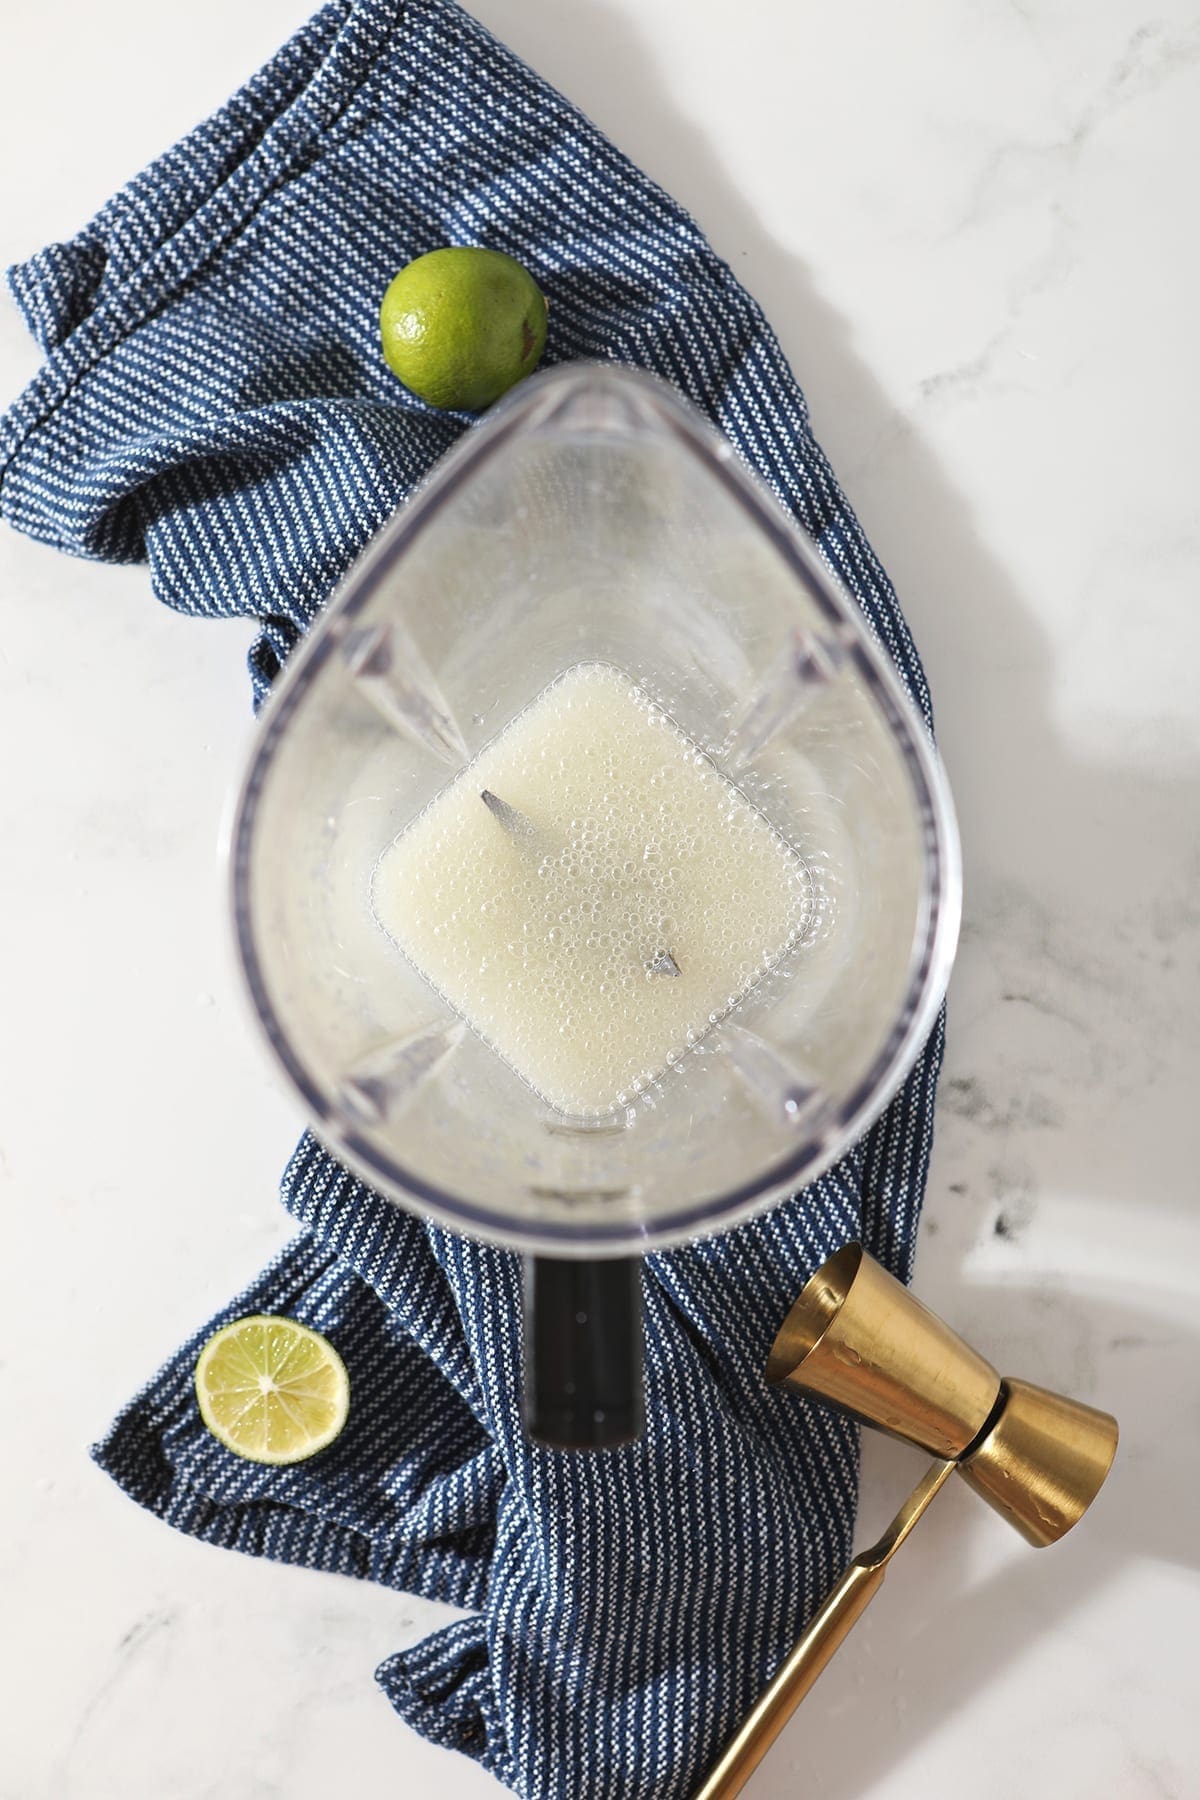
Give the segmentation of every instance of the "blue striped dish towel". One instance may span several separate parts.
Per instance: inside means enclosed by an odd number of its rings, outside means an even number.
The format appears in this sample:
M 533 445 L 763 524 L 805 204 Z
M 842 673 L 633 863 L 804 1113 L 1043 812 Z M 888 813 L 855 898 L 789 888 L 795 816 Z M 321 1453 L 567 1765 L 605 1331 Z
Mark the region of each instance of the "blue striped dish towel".
M 610 1455 L 573 1457 L 530 1447 L 521 1430 L 516 1259 L 421 1222 L 368 1191 L 309 1136 L 294 1154 L 281 1190 L 300 1232 L 255 1284 L 199 1330 L 120 1416 L 94 1455 L 133 1498 L 176 1527 L 217 1544 L 456 1602 L 467 1616 L 384 1663 L 377 1677 L 401 1716 L 433 1740 L 474 1757 L 524 1800 L 673 1800 L 688 1794 L 848 1556 L 855 1509 L 858 1440 L 850 1423 L 766 1387 L 760 1373 L 776 1327 L 805 1279 L 831 1250 L 857 1235 L 897 1274 L 908 1277 L 930 1144 L 940 1027 L 887 1112 L 850 1154 L 805 1193 L 733 1233 L 650 1258 L 645 1273 L 648 1427 L 641 1443 Z M 607 358 L 655 370 L 700 405 L 820 546 L 928 713 L 922 672 L 892 591 L 811 434 L 803 398 L 763 317 L 689 217 L 538 77 L 449 0 L 334 0 L 219 112 L 123 189 L 81 233 L 10 272 L 13 294 L 47 355 L 38 376 L 0 423 L 0 509 L 16 528 L 81 556 L 148 563 L 158 598 L 190 614 L 259 619 L 250 667 L 258 700 L 361 546 L 467 425 L 410 397 L 383 367 L 376 342 L 378 298 L 397 267 L 441 243 L 489 244 L 525 262 L 551 300 L 548 361 Z M 354 1401 L 338 1442 L 311 1462 L 279 1470 L 239 1462 L 206 1433 L 194 1405 L 191 1370 L 200 1343 L 219 1322 L 254 1311 L 290 1313 L 327 1333 L 347 1361 Z

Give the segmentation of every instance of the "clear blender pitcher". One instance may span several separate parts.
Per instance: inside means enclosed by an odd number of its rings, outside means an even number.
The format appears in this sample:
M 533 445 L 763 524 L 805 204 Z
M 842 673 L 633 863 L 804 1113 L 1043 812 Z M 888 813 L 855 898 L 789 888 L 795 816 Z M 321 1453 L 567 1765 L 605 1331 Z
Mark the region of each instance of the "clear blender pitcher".
M 656 379 L 612 367 L 569 365 L 532 379 L 470 432 L 368 546 L 280 681 L 263 718 L 232 831 L 233 900 L 239 956 L 268 1042 L 321 1138 L 375 1190 L 448 1226 L 526 1252 L 526 1421 L 535 1439 L 590 1448 L 624 1442 L 640 1428 L 640 1252 L 732 1225 L 802 1187 L 838 1156 L 884 1106 L 923 1044 L 947 982 L 959 922 L 960 876 L 951 801 L 926 729 L 858 612 L 804 538 L 697 413 Z M 585 1115 L 551 1105 L 402 952 L 380 924 L 372 888 L 382 855 L 564 671 L 595 664 L 618 670 L 787 842 L 811 890 L 803 928 L 733 1005 L 713 1011 L 666 1068 Z

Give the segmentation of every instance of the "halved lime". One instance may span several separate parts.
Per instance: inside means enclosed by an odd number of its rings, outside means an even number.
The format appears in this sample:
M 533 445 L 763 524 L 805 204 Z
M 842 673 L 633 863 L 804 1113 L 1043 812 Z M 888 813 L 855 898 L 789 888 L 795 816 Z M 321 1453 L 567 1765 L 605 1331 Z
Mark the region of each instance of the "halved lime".
M 196 1365 L 195 1384 L 201 1415 L 207 1428 L 232 1452 L 254 1462 L 276 1465 L 296 1463 L 326 1448 L 341 1432 L 349 1411 L 349 1381 L 343 1361 L 326 1337 L 288 1317 L 257 1315 L 236 1320 L 215 1333 L 205 1344 Z

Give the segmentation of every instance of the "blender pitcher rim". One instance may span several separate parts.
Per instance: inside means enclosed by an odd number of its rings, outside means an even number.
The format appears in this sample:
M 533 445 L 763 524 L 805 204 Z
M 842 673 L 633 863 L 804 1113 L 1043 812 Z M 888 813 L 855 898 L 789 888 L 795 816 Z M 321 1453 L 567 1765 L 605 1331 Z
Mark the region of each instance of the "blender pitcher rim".
M 373 1189 L 395 1204 L 414 1208 L 442 1226 L 515 1249 L 583 1259 L 653 1251 L 732 1228 L 819 1178 L 883 1112 L 912 1066 L 941 1006 L 957 946 L 962 894 L 961 850 L 950 789 L 927 724 L 885 652 L 864 624 L 860 608 L 765 483 L 739 459 L 733 446 L 663 378 L 611 363 L 562 363 L 527 380 L 458 440 L 355 558 L 273 685 L 257 724 L 251 756 L 222 833 L 236 961 L 258 1035 L 304 1105 L 313 1134 Z M 325 663 L 395 560 L 471 476 L 473 465 L 550 407 L 552 390 L 590 382 L 638 389 L 676 438 L 705 461 L 742 510 L 766 533 L 779 555 L 800 574 L 815 604 L 832 623 L 855 622 L 849 653 L 887 717 L 914 789 L 924 829 L 927 867 L 903 1002 L 870 1067 L 819 1134 L 807 1136 L 756 1177 L 721 1194 L 699 1200 L 660 1221 L 539 1221 L 536 1227 L 499 1218 L 492 1207 L 427 1182 L 378 1150 L 341 1119 L 329 1088 L 308 1070 L 281 1024 L 263 974 L 249 895 L 250 838 L 254 812 L 279 738 L 295 708 L 310 668 Z

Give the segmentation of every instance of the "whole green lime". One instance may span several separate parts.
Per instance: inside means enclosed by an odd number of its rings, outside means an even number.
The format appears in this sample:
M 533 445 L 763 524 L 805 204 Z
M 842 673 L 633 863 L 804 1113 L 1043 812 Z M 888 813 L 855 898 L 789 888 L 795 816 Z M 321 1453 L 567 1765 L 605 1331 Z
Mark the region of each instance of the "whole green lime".
M 516 260 L 501 252 L 477 247 L 447 247 L 418 257 L 395 276 L 382 299 L 380 320 L 383 354 L 390 368 L 411 391 L 438 409 L 483 410 L 536 368 L 545 346 L 548 304 L 529 272 Z

